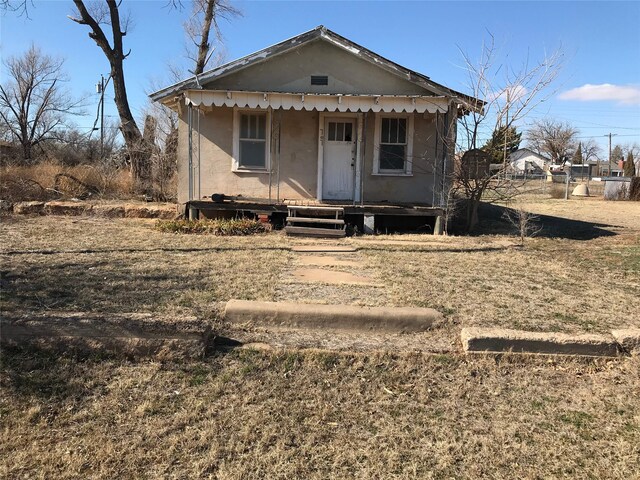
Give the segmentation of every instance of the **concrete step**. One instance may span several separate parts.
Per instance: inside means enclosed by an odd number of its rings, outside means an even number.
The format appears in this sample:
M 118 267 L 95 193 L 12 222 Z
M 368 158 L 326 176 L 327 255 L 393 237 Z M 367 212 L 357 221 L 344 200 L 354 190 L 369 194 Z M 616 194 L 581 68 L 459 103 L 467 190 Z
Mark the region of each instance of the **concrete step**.
M 296 211 L 300 211 L 311 210 L 316 211 L 333 212 L 344 213 L 344 207 L 318 206 L 311 205 L 305 206 L 295 206 L 291 205 L 286 207 L 291 211 L 295 210 Z
M 346 331 L 398 333 L 423 332 L 431 328 L 433 324 L 442 320 L 442 315 L 432 308 L 386 307 L 365 307 L 346 305 L 328 305 L 280 302 L 266 302 L 239 300 L 231 300 L 226 303 L 225 320 L 233 324 L 267 327 L 272 327 Z
M 314 237 L 327 238 L 337 238 L 346 236 L 346 231 L 343 229 L 338 229 L 320 228 L 292 226 L 286 226 L 284 230 L 287 235 L 293 235 Z
M 340 225 L 344 225 L 345 223 L 343 219 L 324 218 L 320 218 L 302 217 L 290 216 L 286 219 L 288 223 L 310 223 L 327 224 Z

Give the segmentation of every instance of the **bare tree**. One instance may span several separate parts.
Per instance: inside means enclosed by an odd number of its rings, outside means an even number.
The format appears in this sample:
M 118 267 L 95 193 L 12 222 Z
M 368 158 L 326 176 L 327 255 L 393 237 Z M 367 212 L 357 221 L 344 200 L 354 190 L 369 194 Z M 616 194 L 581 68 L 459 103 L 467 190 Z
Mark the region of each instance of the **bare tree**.
M 33 0 L 0 0 L 0 10 L 7 12 L 14 12 L 18 14 L 18 16 L 24 16 L 29 19 L 29 8 L 34 7 Z
M 185 22 L 184 27 L 187 36 L 196 48 L 196 55 L 188 54 L 188 56 L 195 64 L 195 69 L 191 72 L 195 75 L 202 74 L 210 57 L 212 49 L 212 44 L 210 40 L 212 29 L 218 44 L 222 39 L 218 21 L 220 19 L 229 19 L 241 15 L 241 12 L 225 0 L 194 0 L 192 13 L 189 19 Z
M 42 53 L 40 49 L 33 45 L 21 56 L 8 58 L 4 63 L 10 81 L 4 85 L 0 85 L 0 119 L 13 138 L 21 144 L 24 161 L 28 162 L 32 160 L 34 147 L 47 140 L 54 138 L 59 128 L 66 127 L 71 116 L 81 114 L 82 99 L 76 99 L 64 88 L 65 76 L 63 69 L 64 61 Z
M 584 161 L 587 162 L 600 159 L 601 152 L 601 148 L 594 139 L 589 139 L 582 144 L 582 152 Z
M 213 49 L 212 42 L 216 41 L 219 47 L 223 38 L 219 28 L 218 19 L 228 19 L 240 15 L 240 11 L 233 7 L 225 0 L 194 0 L 190 18 L 184 23 L 185 32 L 190 44 L 186 48 L 186 57 L 194 62 L 194 68 L 188 72 L 197 75 L 201 74 L 210 62 Z M 178 120 L 176 113 L 162 104 L 150 101 L 144 116 L 148 119 L 150 115 L 155 121 L 153 125 L 155 147 L 151 162 L 153 175 L 154 194 L 158 199 L 169 200 L 176 193 L 171 191 L 177 166 Z M 173 65 L 168 65 L 169 82 L 177 83 L 185 76 L 185 72 Z M 184 4 L 179 0 L 170 0 L 169 7 L 182 10 Z M 218 51 L 215 60 L 216 64 L 221 62 L 222 56 Z M 152 90 L 160 89 L 158 85 L 154 86 L 152 81 Z M 216 40 L 210 40 L 212 32 Z
M 542 119 L 534 122 L 527 133 L 527 140 L 530 147 L 538 153 L 546 155 L 555 163 L 562 163 L 566 157 L 569 157 L 576 148 L 576 139 L 578 131 L 569 124 L 565 122 L 556 121 L 551 119 Z
M 131 52 L 124 53 L 123 37 L 126 36 L 128 22 L 126 18 L 122 22 L 119 7 L 121 2 L 114 0 L 106 0 L 106 4 L 93 4 L 90 12 L 83 0 L 73 0 L 77 10 L 77 16 L 68 16 L 73 22 L 90 27 L 89 36 L 102 50 L 110 64 L 116 105 L 121 123 L 121 131 L 130 156 L 132 176 L 137 190 L 149 194 L 151 171 L 150 165 L 151 147 L 144 139 L 131 112 L 127 95 L 123 66 L 123 62 Z M 112 39 L 110 43 L 101 26 L 102 25 L 110 26 Z
M 493 36 L 489 33 L 489 41 L 481 46 L 480 56 L 477 61 L 461 50 L 464 61 L 463 67 L 467 73 L 467 90 L 475 100 L 464 106 L 467 114 L 460 119 L 458 127 L 458 150 L 463 152 L 478 148 L 479 138 L 489 138 L 493 132 L 503 128 L 507 133 L 535 108 L 555 93 L 551 88 L 562 66 L 563 55 L 560 49 L 536 62 L 530 62 L 529 57 L 519 66 L 509 65 L 498 60 L 498 54 Z M 487 170 L 485 175 L 468 175 L 469 169 L 459 164 L 455 168 L 453 181 L 457 189 L 457 194 L 466 200 L 466 231 L 472 231 L 478 223 L 478 207 L 486 192 L 491 189 L 493 199 L 504 199 L 514 195 L 513 184 L 505 181 L 506 161 L 500 168 L 491 172 Z M 510 140 L 505 136 L 505 151 Z

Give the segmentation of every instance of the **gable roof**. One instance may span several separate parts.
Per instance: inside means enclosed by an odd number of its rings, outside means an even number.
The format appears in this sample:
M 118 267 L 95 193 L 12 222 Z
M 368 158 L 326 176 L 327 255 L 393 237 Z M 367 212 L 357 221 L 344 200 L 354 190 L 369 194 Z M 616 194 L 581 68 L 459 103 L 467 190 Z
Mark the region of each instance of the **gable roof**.
M 522 157 L 521 153 L 528 152 L 528 153 L 537 157 L 547 162 L 551 162 L 551 159 L 548 158 L 528 148 L 524 147 L 510 153 L 508 158 L 510 158 L 515 155 L 518 154 L 518 159 Z
M 466 108 L 482 108 L 484 102 L 451 89 L 433 81 L 429 77 L 404 67 L 375 53 L 320 25 L 313 29 L 279 43 L 207 71 L 150 94 L 150 98 L 154 101 L 159 101 L 186 89 L 202 89 L 203 84 L 265 61 L 274 56 L 285 53 L 318 39 L 324 40 L 357 56 L 395 75 L 419 86 L 437 95 L 444 96 L 457 97 L 469 104 Z

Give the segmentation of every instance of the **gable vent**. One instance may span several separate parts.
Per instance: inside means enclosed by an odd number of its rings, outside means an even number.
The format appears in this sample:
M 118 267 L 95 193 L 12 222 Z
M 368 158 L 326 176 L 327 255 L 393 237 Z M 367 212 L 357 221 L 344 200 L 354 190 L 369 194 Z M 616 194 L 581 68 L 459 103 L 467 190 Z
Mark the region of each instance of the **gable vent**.
M 311 78 L 311 85 L 328 85 L 328 76 L 324 75 L 312 75 Z

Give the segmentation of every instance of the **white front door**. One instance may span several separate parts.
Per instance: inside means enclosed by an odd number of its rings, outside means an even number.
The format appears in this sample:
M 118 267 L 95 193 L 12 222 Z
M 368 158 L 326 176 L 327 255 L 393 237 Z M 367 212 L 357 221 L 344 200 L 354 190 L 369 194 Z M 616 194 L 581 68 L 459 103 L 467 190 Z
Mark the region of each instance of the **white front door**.
M 322 200 L 353 200 L 356 145 L 356 118 L 337 118 L 326 118 L 324 128 L 322 191 Z

